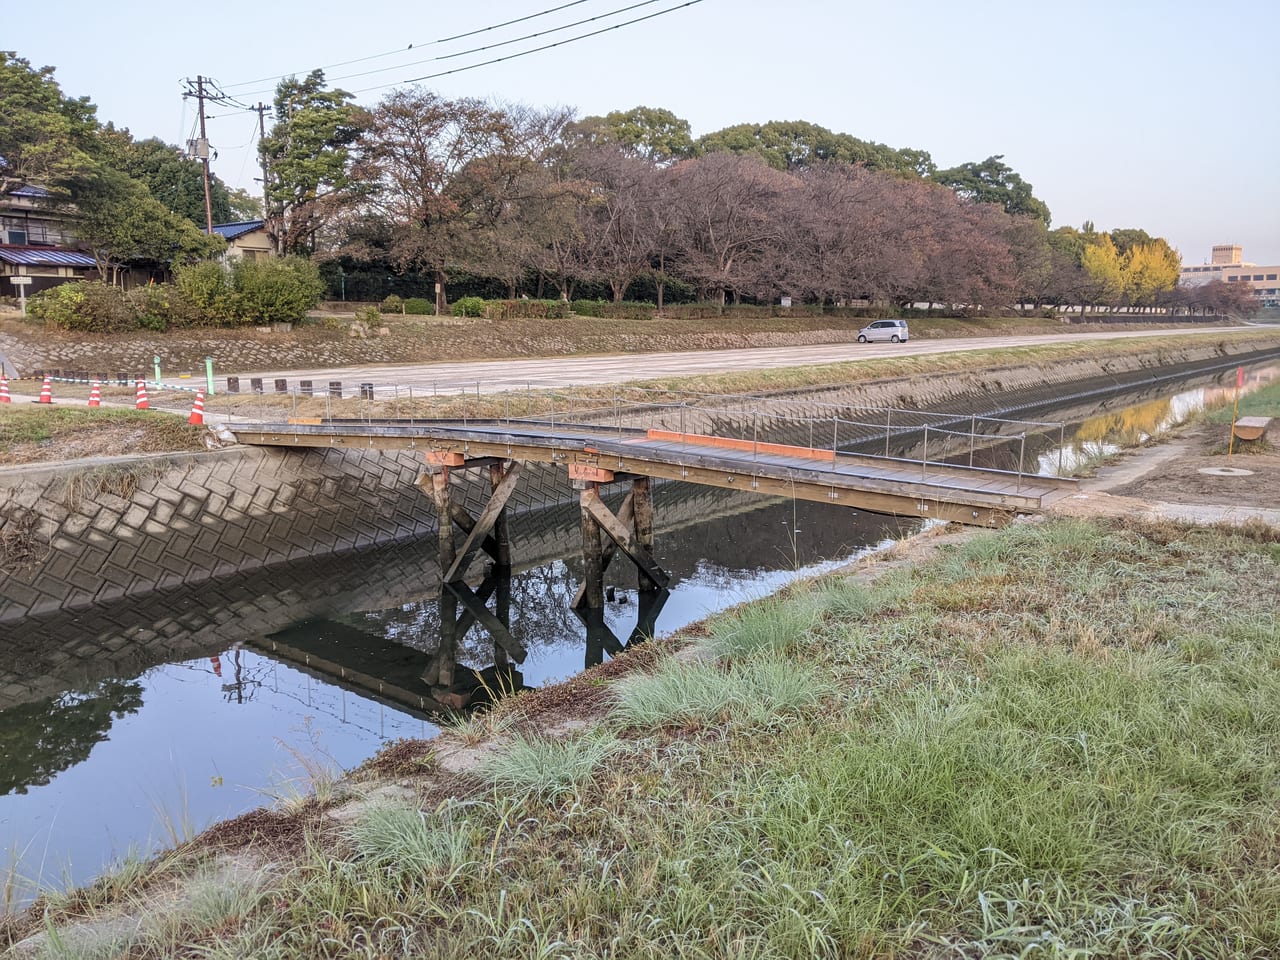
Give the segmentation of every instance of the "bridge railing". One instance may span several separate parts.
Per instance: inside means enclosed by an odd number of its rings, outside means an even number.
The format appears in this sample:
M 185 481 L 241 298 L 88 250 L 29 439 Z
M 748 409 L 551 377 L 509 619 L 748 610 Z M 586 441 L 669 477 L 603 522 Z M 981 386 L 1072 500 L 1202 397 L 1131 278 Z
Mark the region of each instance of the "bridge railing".
M 1060 470 L 1066 423 L 879 407 L 852 408 L 836 404 L 809 404 L 812 414 L 791 413 L 797 404 L 745 397 L 714 404 L 701 397 L 695 402 L 628 404 L 620 394 L 611 405 L 573 406 L 571 397 L 563 397 L 560 410 L 532 417 L 510 417 L 505 422 L 556 429 L 577 426 L 616 431 L 619 438 L 650 430 L 673 434 L 673 442 L 696 443 L 698 437 L 710 436 L 750 443 L 757 453 L 761 445 L 780 444 L 799 449 L 811 449 L 826 462 L 851 453 L 866 458 L 918 465 L 926 475 L 931 464 L 1001 470 L 1021 476 L 1039 473 L 1041 457 L 1027 457 L 1027 436 L 1056 436 Z
M 809 399 L 671 392 L 636 388 L 591 388 L 506 390 L 485 395 L 480 384 L 445 393 L 409 388 L 365 392 L 359 397 L 290 393 L 238 398 L 233 419 L 271 422 L 328 420 L 395 421 L 410 423 L 502 423 L 554 429 L 576 426 L 616 431 L 619 436 L 658 429 L 683 436 L 708 435 L 761 444 L 777 444 L 919 465 L 926 472 L 931 465 L 982 467 L 1021 475 L 1038 473 L 1045 463 L 1045 447 L 1055 448 L 1059 474 L 1065 445 L 1065 423 L 1058 421 L 1034 421 L 951 412 L 837 403 Z M 1028 458 L 1028 437 L 1034 445 Z

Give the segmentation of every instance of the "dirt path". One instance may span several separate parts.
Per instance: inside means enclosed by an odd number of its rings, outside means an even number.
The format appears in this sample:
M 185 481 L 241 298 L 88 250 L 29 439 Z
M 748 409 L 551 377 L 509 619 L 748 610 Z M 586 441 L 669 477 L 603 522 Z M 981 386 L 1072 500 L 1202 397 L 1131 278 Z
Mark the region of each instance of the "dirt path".
M 1233 455 L 1227 455 L 1227 426 L 1198 422 L 1179 431 L 1173 439 L 1159 445 L 1128 451 L 1119 462 L 1100 469 L 1096 477 L 1081 482 L 1081 493 L 1054 506 L 1054 513 L 1084 516 L 1151 516 L 1202 523 L 1260 521 L 1280 527 L 1280 444 L 1266 443 L 1237 444 Z M 1225 468 L 1234 472 L 1227 474 L 1217 472 Z

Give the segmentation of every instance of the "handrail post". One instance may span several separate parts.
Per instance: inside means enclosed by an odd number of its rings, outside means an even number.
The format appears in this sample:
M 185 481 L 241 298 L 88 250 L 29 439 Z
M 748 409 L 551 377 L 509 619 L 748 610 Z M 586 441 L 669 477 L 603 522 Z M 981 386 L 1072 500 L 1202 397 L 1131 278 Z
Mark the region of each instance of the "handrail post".
M 838 428 L 839 418 L 833 415 L 833 440 L 832 449 L 833 453 L 832 466 L 832 471 L 836 471 L 836 463 L 838 455 Z
M 1023 430 L 1020 440 L 1020 449 L 1018 469 L 1018 473 L 1017 492 L 1020 493 L 1022 484 L 1026 434 Z
M 892 408 L 888 408 L 886 415 L 885 453 L 885 457 L 888 458 L 890 454 L 889 450 L 889 446 L 891 427 L 891 422 Z
M 922 480 L 926 477 L 927 473 L 928 453 L 928 442 L 929 438 L 927 421 L 924 425 L 923 454 L 921 463 L 922 469 Z
M 683 445 L 687 442 L 686 437 L 686 418 L 685 416 L 686 402 L 681 400 L 680 406 L 679 419 L 680 426 L 681 444 Z
M 615 394 L 614 402 L 618 436 L 620 440 L 622 436 L 622 431 L 620 407 L 620 397 Z
M 753 461 L 758 460 L 758 408 L 753 408 Z
M 1060 438 L 1058 450 L 1058 463 L 1057 472 L 1059 476 L 1062 476 L 1063 470 L 1063 462 L 1065 442 L 1065 423 L 1060 423 Z
M 969 467 L 973 468 L 974 451 L 974 447 L 976 435 L 976 413 L 971 418 L 970 446 L 969 459 Z

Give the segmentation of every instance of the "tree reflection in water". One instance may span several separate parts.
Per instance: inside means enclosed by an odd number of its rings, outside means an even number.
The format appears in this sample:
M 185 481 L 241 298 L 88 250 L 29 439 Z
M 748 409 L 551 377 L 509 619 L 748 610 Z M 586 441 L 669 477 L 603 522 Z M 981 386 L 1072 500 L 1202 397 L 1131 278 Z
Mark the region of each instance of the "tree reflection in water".
M 105 679 L 84 690 L 66 692 L 56 697 L 19 705 L 0 712 L 0 795 L 25 794 L 29 788 L 47 784 L 58 774 L 87 758 L 95 745 L 107 739 L 113 722 L 139 710 L 143 703 L 143 686 L 136 680 Z

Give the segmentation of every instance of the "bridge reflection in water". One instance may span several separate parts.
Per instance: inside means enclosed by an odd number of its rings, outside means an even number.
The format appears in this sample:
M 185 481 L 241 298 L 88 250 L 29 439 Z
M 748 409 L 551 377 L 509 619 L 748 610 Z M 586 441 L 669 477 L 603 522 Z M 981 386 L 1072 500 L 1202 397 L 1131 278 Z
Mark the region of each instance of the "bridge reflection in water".
M 499 697 L 528 690 L 521 667 L 530 652 L 512 631 L 510 574 L 489 573 L 475 589 L 464 582 L 452 582 L 441 588 L 436 617 L 422 624 L 414 645 L 405 644 L 404 637 L 341 621 L 324 619 L 307 620 L 247 645 L 277 659 L 291 663 L 348 690 L 430 720 L 484 706 Z M 582 668 L 593 666 L 653 637 L 657 621 L 671 593 L 666 590 L 636 591 L 636 622 L 623 641 L 599 609 L 574 609 L 586 632 Z

